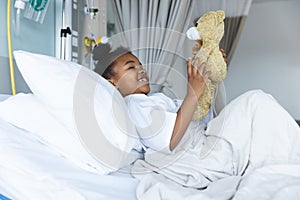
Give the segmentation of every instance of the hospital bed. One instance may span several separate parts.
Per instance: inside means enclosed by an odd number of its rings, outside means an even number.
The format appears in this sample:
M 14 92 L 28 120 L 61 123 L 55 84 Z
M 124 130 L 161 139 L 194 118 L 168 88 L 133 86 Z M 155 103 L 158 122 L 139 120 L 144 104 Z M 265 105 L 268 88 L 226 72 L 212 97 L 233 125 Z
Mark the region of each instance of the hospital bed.
M 129 137 L 125 137 L 112 126 L 122 127 L 133 134 L 133 130 L 126 118 L 116 118 L 111 111 L 116 108 L 118 115 L 122 115 L 123 103 L 119 94 L 115 92 L 114 87 L 107 83 L 101 78 L 77 64 L 42 55 L 17 50 L 14 55 L 22 75 L 32 91 L 30 94 L 0 95 L 0 199 L 65 199 L 150 199 L 164 199 L 170 195 L 175 199 L 300 199 L 300 164 L 294 163 L 261 166 L 244 176 L 230 176 L 211 183 L 208 187 L 198 190 L 185 188 L 175 184 L 164 185 L 160 178 L 156 179 L 155 187 L 159 188 L 158 193 L 149 193 L 141 195 L 139 192 L 144 180 L 133 177 L 129 172 L 133 161 L 143 157 L 137 152 L 131 152 L 133 143 Z M 107 139 L 120 138 L 113 142 L 113 146 L 125 152 L 126 158 L 122 157 L 117 162 L 110 165 L 101 162 L 109 152 L 102 155 L 95 149 L 87 147 L 88 142 L 82 134 L 93 131 L 84 125 L 80 126 L 81 117 L 87 120 L 100 119 L 106 123 L 97 123 L 96 129 L 102 131 Z M 79 109 L 85 106 L 86 110 L 90 109 L 87 103 L 92 103 L 95 113 L 86 113 Z M 118 124 L 115 119 L 123 119 L 126 123 Z M 100 110 L 105 119 L 96 113 Z M 113 95 L 117 101 L 109 100 Z M 79 135 L 74 134 L 75 129 L 80 132 Z M 113 137 L 104 134 L 108 131 Z M 96 124 L 87 123 L 88 127 Z M 79 120 L 75 126 L 73 121 Z M 103 102 L 98 105 L 96 100 Z M 89 114 L 94 116 L 89 119 Z M 149 178 L 146 173 L 145 179 Z M 88 135 L 95 138 L 95 135 Z M 76 116 L 79 112 L 80 116 Z

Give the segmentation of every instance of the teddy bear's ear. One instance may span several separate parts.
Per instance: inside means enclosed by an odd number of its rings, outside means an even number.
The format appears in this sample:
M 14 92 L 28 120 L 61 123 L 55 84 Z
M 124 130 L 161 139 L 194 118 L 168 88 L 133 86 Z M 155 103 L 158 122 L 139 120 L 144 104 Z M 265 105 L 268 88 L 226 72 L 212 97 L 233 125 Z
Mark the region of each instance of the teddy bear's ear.
M 226 19 L 225 18 L 225 12 L 223 10 L 219 10 L 217 11 L 216 11 L 218 18 L 220 18 L 222 20 Z

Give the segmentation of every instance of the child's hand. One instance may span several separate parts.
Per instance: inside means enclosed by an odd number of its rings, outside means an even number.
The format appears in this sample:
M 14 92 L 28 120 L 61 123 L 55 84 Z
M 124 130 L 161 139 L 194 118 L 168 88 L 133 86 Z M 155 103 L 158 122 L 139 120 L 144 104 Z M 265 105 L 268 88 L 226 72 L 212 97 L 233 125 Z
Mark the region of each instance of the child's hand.
M 206 81 L 211 73 L 212 72 L 208 71 L 204 73 L 204 69 L 206 65 L 206 63 L 203 63 L 200 67 L 199 69 L 198 69 L 192 65 L 192 63 L 191 59 L 189 59 L 187 65 L 188 84 L 188 90 L 187 95 L 191 95 L 197 98 L 197 100 L 200 98 L 204 91 L 206 85 Z M 195 60 L 195 64 L 197 67 L 199 60 L 199 59 Z

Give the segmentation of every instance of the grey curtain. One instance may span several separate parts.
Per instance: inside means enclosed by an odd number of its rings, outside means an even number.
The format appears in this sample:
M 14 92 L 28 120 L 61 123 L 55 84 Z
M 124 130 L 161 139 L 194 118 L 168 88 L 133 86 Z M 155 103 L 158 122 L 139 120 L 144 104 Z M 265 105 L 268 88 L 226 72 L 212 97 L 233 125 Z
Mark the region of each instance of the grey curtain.
M 230 62 L 237 46 L 239 39 L 245 23 L 247 17 L 245 16 L 238 16 L 236 17 L 228 17 L 224 20 L 225 26 L 224 36 L 220 44 L 220 47 L 224 49 L 227 55 L 228 64 L 230 64 Z
M 185 36 L 185 32 L 192 23 L 192 13 L 193 1 L 171 0 L 113 0 L 113 8 L 115 12 L 116 19 L 115 19 L 117 34 L 111 39 L 118 44 L 128 45 L 138 57 L 146 68 L 150 77 L 151 85 L 151 91 L 163 91 L 169 95 L 179 98 L 183 96 L 184 91 L 182 91 L 174 89 L 174 85 L 168 81 L 170 75 L 174 75 L 184 83 L 186 78 L 181 74 L 185 74 L 186 60 L 190 52 L 186 52 L 183 47 L 185 43 L 191 43 Z

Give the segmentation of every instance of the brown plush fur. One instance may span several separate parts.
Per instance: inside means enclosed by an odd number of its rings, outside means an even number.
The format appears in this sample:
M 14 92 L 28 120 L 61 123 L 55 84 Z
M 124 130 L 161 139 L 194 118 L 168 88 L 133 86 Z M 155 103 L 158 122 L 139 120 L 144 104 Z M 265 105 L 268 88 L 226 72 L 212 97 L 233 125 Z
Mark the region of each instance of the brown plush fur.
M 224 23 L 225 15 L 224 11 L 219 10 L 215 12 L 208 12 L 198 19 L 197 24 L 197 29 L 201 39 L 198 41 L 196 43 L 192 50 L 193 54 L 194 54 L 193 61 L 198 58 L 200 61 L 197 67 L 199 68 L 203 62 L 207 63 L 205 70 L 211 72 L 210 76 L 206 83 L 206 87 L 204 93 L 200 98 L 198 102 L 197 108 L 194 114 L 193 119 L 194 120 L 202 119 L 207 114 L 209 110 L 214 97 L 215 92 L 217 84 L 218 84 L 225 79 L 227 70 L 227 66 L 222 54 L 220 51 L 219 44 L 224 34 Z

